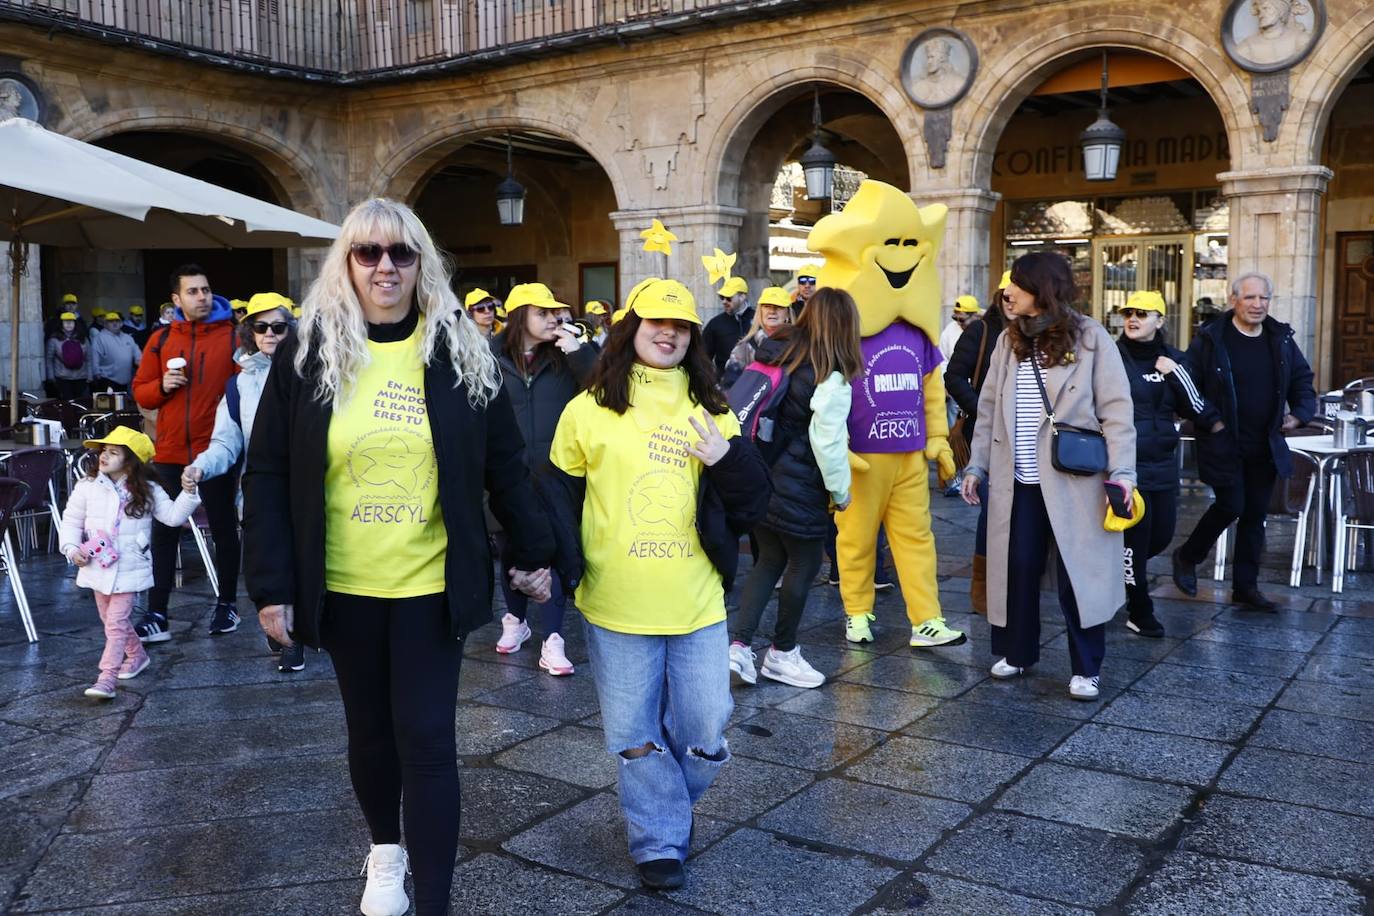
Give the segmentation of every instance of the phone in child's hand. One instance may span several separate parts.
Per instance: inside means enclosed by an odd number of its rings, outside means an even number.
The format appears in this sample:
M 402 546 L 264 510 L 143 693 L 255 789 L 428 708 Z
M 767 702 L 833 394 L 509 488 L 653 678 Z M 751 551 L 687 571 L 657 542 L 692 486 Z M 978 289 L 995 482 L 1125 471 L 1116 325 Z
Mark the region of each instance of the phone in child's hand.
M 1125 519 L 1131 518 L 1133 514 L 1133 506 L 1132 501 L 1128 496 L 1127 488 L 1121 483 L 1109 480 L 1104 482 L 1105 491 L 1113 512 L 1120 518 Z

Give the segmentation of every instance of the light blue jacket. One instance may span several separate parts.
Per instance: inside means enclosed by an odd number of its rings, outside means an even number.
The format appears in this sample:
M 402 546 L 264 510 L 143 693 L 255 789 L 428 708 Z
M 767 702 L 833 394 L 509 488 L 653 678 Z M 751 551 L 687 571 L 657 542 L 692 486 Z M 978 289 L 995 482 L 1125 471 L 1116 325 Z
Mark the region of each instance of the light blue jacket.
M 141 352 L 136 342 L 128 334 L 121 332 L 117 333 L 104 329 L 94 329 L 91 335 L 89 353 L 92 378 L 108 379 L 118 384 L 127 386 L 132 380 L 136 369 L 141 360 Z
M 235 422 L 230 413 L 226 397 L 222 397 L 218 405 L 210 445 L 194 459 L 190 465 L 203 471 L 204 478 L 216 477 L 228 472 L 246 451 L 246 446 L 251 436 L 253 421 L 271 363 L 271 359 L 260 351 L 250 354 L 241 354 L 236 357 L 242 371 L 231 379 L 229 383 L 238 385 L 240 424 Z

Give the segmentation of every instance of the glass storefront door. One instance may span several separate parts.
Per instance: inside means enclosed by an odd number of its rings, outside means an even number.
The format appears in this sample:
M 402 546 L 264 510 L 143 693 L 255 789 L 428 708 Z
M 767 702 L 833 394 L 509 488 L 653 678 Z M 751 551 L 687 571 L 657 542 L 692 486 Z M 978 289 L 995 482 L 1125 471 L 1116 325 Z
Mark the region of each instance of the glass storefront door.
M 1181 349 L 1187 349 L 1191 328 L 1193 260 L 1193 235 L 1180 235 L 1098 238 L 1093 241 L 1093 316 L 1104 323 L 1113 333 L 1120 333 L 1121 321 L 1115 311 L 1124 306 L 1131 292 L 1138 290 L 1157 290 L 1163 295 L 1167 309 L 1166 328 L 1170 343 Z

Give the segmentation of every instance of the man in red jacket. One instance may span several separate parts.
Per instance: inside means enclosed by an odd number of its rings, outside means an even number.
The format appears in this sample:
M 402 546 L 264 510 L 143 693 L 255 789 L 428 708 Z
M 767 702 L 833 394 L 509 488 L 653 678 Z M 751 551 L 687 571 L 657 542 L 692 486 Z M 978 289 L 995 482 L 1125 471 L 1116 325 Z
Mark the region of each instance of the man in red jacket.
M 133 386 L 134 399 L 145 409 L 158 411 L 153 469 L 161 484 L 171 496 L 180 490 L 182 469 L 209 444 L 218 405 L 229 379 L 237 372 L 235 327 L 228 301 L 213 295 L 203 268 L 190 263 L 177 268 L 170 277 L 171 300 L 177 309 L 171 324 L 150 334 Z M 218 594 L 209 630 L 211 636 L 231 632 L 237 628 L 236 595 L 240 561 L 240 545 L 236 504 L 237 473 L 232 473 L 200 482 L 200 493 L 214 541 Z M 150 591 L 148 613 L 135 629 L 144 644 L 170 640 L 167 616 L 168 600 L 173 581 L 179 530 L 155 522 L 152 543 L 154 586 Z

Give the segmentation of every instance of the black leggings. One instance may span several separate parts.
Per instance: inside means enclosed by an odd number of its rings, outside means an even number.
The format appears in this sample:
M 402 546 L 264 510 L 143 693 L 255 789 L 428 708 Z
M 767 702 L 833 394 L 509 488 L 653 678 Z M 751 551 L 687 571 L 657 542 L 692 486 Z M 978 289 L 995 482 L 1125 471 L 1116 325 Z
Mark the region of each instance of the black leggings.
M 346 714 L 350 776 L 374 844 L 400 843 L 402 805 L 418 916 L 447 913 L 459 832 L 460 800 L 455 729 L 456 695 L 464 642 L 450 637 L 444 594 L 402 599 L 386 599 L 331 593 L 327 595 L 321 639 L 333 662 Z
M 777 622 L 772 643 L 781 652 L 789 651 L 796 646 L 796 636 L 803 613 L 807 595 L 820 566 L 824 540 L 798 538 L 764 525 L 760 525 L 752 531 L 758 543 L 759 555 L 742 588 L 732 638 L 747 645 L 751 643 L 766 605 L 780 577 L 782 582 L 778 598 Z
M 236 499 L 238 475 L 235 469 L 226 474 L 199 482 L 199 491 L 214 543 L 214 561 L 218 584 L 218 602 L 235 604 L 240 563 L 240 542 Z M 165 616 L 174 579 L 176 551 L 181 535 L 182 528 L 172 528 L 154 521 L 151 545 L 154 585 L 149 594 L 149 611 Z M 181 476 L 184 465 L 154 463 L 152 467 L 160 484 L 170 497 L 175 498 L 181 491 Z
M 1153 612 L 1153 604 L 1149 594 L 1147 563 L 1149 559 L 1162 553 L 1173 539 L 1176 523 L 1178 489 L 1164 490 L 1141 490 L 1145 504 L 1145 515 L 1139 523 L 1124 532 L 1124 565 L 1128 612 L 1134 614 Z

